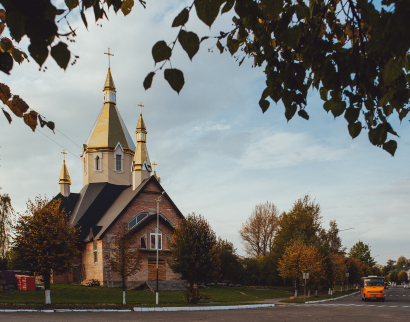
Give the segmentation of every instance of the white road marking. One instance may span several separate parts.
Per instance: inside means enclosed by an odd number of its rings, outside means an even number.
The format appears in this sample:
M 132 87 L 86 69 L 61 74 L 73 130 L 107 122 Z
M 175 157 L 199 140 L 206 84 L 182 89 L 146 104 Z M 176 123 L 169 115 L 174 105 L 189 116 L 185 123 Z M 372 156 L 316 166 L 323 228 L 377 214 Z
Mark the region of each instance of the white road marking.
M 391 307 L 399 307 L 397 306 L 388 306 Z

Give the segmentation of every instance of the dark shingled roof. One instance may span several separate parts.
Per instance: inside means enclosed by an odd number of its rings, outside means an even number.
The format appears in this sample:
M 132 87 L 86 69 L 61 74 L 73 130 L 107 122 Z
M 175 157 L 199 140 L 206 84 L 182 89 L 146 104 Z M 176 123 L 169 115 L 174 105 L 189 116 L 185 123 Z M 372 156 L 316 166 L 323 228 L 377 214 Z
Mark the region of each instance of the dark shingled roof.
M 137 189 L 132 190 L 132 186 L 110 184 L 105 182 L 99 183 L 91 183 L 83 187 L 80 193 L 71 193 L 67 198 L 59 194 L 53 199 L 61 199 L 61 208 L 64 208 L 67 213 L 70 213 L 69 223 L 77 223 L 80 227 L 79 241 L 84 242 L 88 241 L 93 237 L 98 239 L 103 237 L 104 233 L 110 228 L 123 212 L 145 187 L 148 183 L 153 182 L 157 184 L 161 191 L 165 191 L 155 177 L 151 176 L 150 178 L 144 180 Z M 167 194 L 163 196 L 169 201 L 176 211 L 179 216 L 183 218 L 182 214 Z M 138 229 L 153 219 L 149 216 L 143 225 L 137 225 Z M 167 218 L 160 218 L 164 221 L 172 228 L 172 225 Z M 148 191 L 143 191 L 148 193 L 161 194 L 160 192 Z M 92 236 L 90 236 L 90 229 L 92 229 Z

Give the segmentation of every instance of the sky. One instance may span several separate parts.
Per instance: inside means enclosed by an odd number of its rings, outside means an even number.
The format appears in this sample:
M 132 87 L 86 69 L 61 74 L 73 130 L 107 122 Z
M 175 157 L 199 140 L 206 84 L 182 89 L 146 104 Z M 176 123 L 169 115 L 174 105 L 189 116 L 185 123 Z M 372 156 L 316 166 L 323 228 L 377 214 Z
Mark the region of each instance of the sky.
M 263 68 L 252 68 L 252 60 L 246 58 L 242 66 L 228 53 L 220 54 L 213 38 L 204 41 L 192 62 L 177 43 L 171 59 L 172 66 L 184 72 L 185 84 L 179 95 L 171 89 L 160 70 L 155 75 L 151 89 L 145 91 L 142 85 L 145 76 L 156 69 L 151 53 L 152 46 L 160 39 L 170 43 L 177 37 L 178 29 L 170 27 L 174 18 L 190 1 L 151 1 L 145 10 L 137 1 L 128 17 L 110 11 L 102 27 L 94 23 L 93 11 L 87 10 L 88 32 L 75 11 L 67 17 L 78 35 L 68 48 L 81 58 L 64 72 L 50 57 L 46 62 L 46 72 L 40 71 L 33 59 L 20 65 L 15 64 L 10 76 L 0 73 L 0 81 L 9 85 L 12 93 L 20 95 L 33 109 L 56 123 L 56 133 L 40 127 L 34 132 L 15 116 L 10 126 L 4 117 L 0 117 L 0 193 L 9 193 L 15 211 L 24 212 L 27 199 L 40 195 L 51 198 L 59 193 L 58 181 L 63 159 L 62 150 L 67 150 L 66 161 L 72 182 L 71 192 L 79 192 L 82 187 L 81 150 L 103 105 L 102 92 L 108 68 L 107 49 L 112 52 L 111 69 L 117 92 L 117 106 L 134 141 L 140 101 L 144 105 L 143 116 L 148 131 L 147 146 L 151 162 L 156 162 L 162 186 L 184 215 L 194 212 L 203 215 L 209 222 L 217 235 L 232 242 L 242 256 L 246 254 L 237 233 L 258 203 L 273 202 L 281 212 L 288 211 L 296 200 L 308 194 L 320 204 L 323 226 L 327 228 L 330 220 L 336 220 L 340 230 L 355 228 L 340 232 L 342 243 L 348 249 L 360 240 L 371 246 L 371 255 L 383 266 L 389 258 L 396 260 L 400 255 L 410 257 L 408 244 L 410 177 L 410 135 L 408 118 L 401 125 L 396 114 L 389 120 L 399 135 L 397 152 L 394 157 L 369 143 L 365 130 L 353 141 L 347 130 L 347 121 L 342 117 L 335 119 L 323 109 L 323 103 L 315 90 L 309 94 L 307 108 L 309 122 L 297 116 L 289 122 L 285 119 L 283 103 L 273 103 L 264 115 L 257 103 L 265 86 Z M 221 30 L 227 31 L 231 26 L 232 12 L 220 16 L 210 30 L 197 17 L 193 8 L 187 26 L 188 30 L 197 32 L 199 36 L 218 35 Z M 27 52 L 28 38 L 24 38 L 19 46 Z M 61 31 L 69 31 L 67 24 L 60 22 Z M 55 2 L 56 8 L 64 8 L 64 1 Z

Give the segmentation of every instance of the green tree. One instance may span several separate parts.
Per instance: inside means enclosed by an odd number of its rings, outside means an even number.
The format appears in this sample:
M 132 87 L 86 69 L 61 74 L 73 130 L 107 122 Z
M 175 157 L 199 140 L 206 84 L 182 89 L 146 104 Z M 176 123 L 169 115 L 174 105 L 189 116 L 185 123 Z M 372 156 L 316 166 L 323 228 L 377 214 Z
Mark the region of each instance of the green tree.
M 393 269 L 394 265 L 395 265 L 396 261 L 389 259 L 386 264 L 383 268 L 382 272 L 384 276 L 385 275 L 389 275 L 388 274 L 391 269 Z
M 183 9 L 171 25 L 177 28 L 175 40 L 171 42 L 159 41 L 151 48 L 155 63 L 164 62 L 161 66 L 148 74 L 143 83 L 145 89 L 150 88 L 154 77 L 158 70 L 164 70 L 164 77 L 175 91 L 180 92 L 185 82 L 183 72 L 175 67 L 164 68 L 178 42 L 192 60 L 203 42 L 210 38 L 221 53 L 229 52 L 241 65 L 245 58 L 251 58 L 255 67 L 263 67 L 267 86 L 261 89 L 261 98 L 259 102 L 262 112 L 266 112 L 272 102 L 282 101 L 285 107 L 285 116 L 288 121 L 297 114 L 308 121 L 307 100 L 309 92 L 316 89 L 320 92 L 324 110 L 336 118 L 344 115 L 348 124 L 347 129 L 352 138 L 357 137 L 363 129 L 367 131 L 371 144 L 381 147 L 394 156 L 398 143 L 388 137 L 397 134 L 389 122 L 392 118 L 404 121 L 409 111 L 410 59 L 409 55 L 410 41 L 406 31 L 410 29 L 410 2 L 406 0 L 382 0 L 380 9 L 376 9 L 371 0 L 193 0 L 191 5 Z M 87 9 L 94 10 L 95 20 L 103 19 L 108 9 L 121 10 L 125 16 L 130 13 L 134 4 L 134 0 L 65 0 L 66 8 L 58 9 L 48 0 L 0 0 L 7 13 L 1 27 L 8 28 L 12 37 L 18 43 L 26 34 L 30 43 L 28 51 L 41 68 L 50 54 L 60 67 L 65 69 L 70 61 L 71 55 L 67 44 L 60 40 L 60 36 L 65 36 L 72 40 L 77 34 L 67 22 L 70 32 L 62 35 L 57 23 L 69 15 L 80 14 L 85 26 L 89 26 L 84 13 Z M 210 28 L 219 14 L 231 12 L 233 24 L 232 30 L 222 31 L 216 36 L 205 36 L 201 38 L 194 32 L 188 30 L 186 26 L 194 5 L 197 16 Z M 24 54 L 17 51 L 9 52 L 9 45 L 2 43 L 0 57 L 0 70 L 9 73 L 13 66 L 13 60 L 20 63 Z M 38 115 L 33 114 L 26 117 L 31 127 L 38 125 L 34 120 Z M 138 0 L 144 7 L 146 1 Z M 6 117 L 11 120 L 7 112 Z
M 239 283 L 242 276 L 242 266 L 240 262 L 239 263 L 239 258 L 233 245 L 234 244 L 226 240 L 218 239 L 219 246 L 221 251 L 219 256 L 221 265 L 220 272 L 219 280 L 222 282 Z
M 6 255 L 10 245 L 11 238 L 12 228 L 14 217 L 14 212 L 13 208 L 11 204 L 11 199 L 8 194 L 0 195 L 0 258 L 2 262 L 6 262 Z
M 172 259 L 169 263 L 170 268 L 176 273 L 180 274 L 182 279 L 188 282 L 187 292 L 185 292 L 187 303 L 196 303 L 199 299 L 198 284 L 202 282 L 206 283 L 217 278 L 220 271 L 220 255 L 221 249 L 214 231 L 206 220 L 200 215 L 188 214 L 187 218 L 180 220 L 174 232 L 170 247 L 172 255 Z M 194 294 L 193 287 L 195 283 L 197 284 L 196 294 Z
M 365 244 L 361 241 L 360 241 L 356 243 L 356 244 L 352 246 L 349 252 L 349 257 L 351 257 L 363 262 L 364 263 L 369 267 L 373 267 L 376 263 L 372 257 L 371 256 L 370 248 L 369 245 Z
M 256 205 L 251 215 L 238 231 L 242 242 L 248 255 L 253 257 L 260 256 L 264 256 L 271 250 L 272 244 L 278 225 L 278 216 L 279 212 L 276 206 L 272 203 L 267 201 L 266 203 Z
M 403 283 L 404 282 L 408 281 L 408 276 L 406 271 L 402 270 L 400 272 L 399 270 L 397 277 L 399 282 Z
M 27 265 L 25 268 L 29 269 L 42 276 L 45 287 L 45 304 L 51 304 L 50 291 L 50 278 L 52 274 L 60 275 L 70 270 L 72 266 L 71 261 L 80 253 L 76 246 L 76 240 L 77 228 L 68 222 L 68 216 L 65 212 L 60 210 L 60 205 L 61 201 L 50 201 L 45 198 L 36 197 L 34 202 L 29 199 L 27 203 L 27 209 L 24 214 L 21 214 L 15 227 L 14 247 L 13 249 L 18 257 Z
M 401 268 L 407 265 L 408 259 L 405 258 L 407 257 L 401 256 L 400 256 L 397 261 L 395 267 L 400 268 Z
M 129 235 L 128 224 L 123 222 L 117 234 L 114 238 L 109 247 L 110 254 L 105 256 L 107 261 L 110 266 L 112 271 L 116 273 L 121 277 L 123 293 L 123 305 L 126 305 L 126 299 L 125 295 L 126 285 L 126 278 L 136 273 L 141 267 L 141 262 L 142 258 L 139 249 L 135 249 L 135 236 Z
M 308 244 L 316 244 L 319 240 L 319 235 L 321 231 L 321 218 L 320 214 L 321 212 L 320 205 L 313 200 L 307 194 L 304 197 L 297 200 L 289 211 L 281 214 L 279 218 L 279 226 L 274 239 L 272 253 L 280 258 L 284 252 L 288 244 L 294 240 Z
M 144 82 L 144 88 L 149 88 L 157 70 L 161 70 L 170 59 L 177 40 L 191 60 L 199 50 L 200 45 L 207 37 L 199 38 L 197 34 L 188 30 L 186 25 L 194 5 L 200 20 L 210 27 L 220 13 L 224 14 L 234 8 L 232 29 L 213 37 L 220 52 L 228 51 L 241 65 L 245 58 L 252 59 L 254 67 L 263 67 L 267 86 L 262 90 L 259 104 L 263 113 L 270 107 L 270 100 L 275 102 L 282 101 L 285 107 L 285 117 L 289 121 L 296 113 L 308 121 L 307 98 L 309 91 L 315 89 L 320 91 L 324 110 L 331 113 L 334 118 L 344 115 L 352 138 L 357 137 L 363 129 L 367 129 L 370 142 L 394 155 L 397 145 L 395 140 L 388 140 L 388 135 L 398 135 L 387 120 L 392 115 L 402 121 L 409 111 L 410 58 L 409 54 L 410 42 L 407 32 L 410 27 L 410 2 L 406 0 L 383 0 L 381 10 L 376 9 L 371 0 L 226 0 L 194 0 L 191 5 L 183 9 L 173 22 L 172 27 L 178 27 L 176 39 L 168 46 L 166 41 L 159 41 L 153 47 L 152 52 L 155 63 L 165 61 L 158 69 L 148 74 Z M 185 83 L 182 71 L 172 67 L 164 70 L 164 76 L 172 88 L 179 93 Z

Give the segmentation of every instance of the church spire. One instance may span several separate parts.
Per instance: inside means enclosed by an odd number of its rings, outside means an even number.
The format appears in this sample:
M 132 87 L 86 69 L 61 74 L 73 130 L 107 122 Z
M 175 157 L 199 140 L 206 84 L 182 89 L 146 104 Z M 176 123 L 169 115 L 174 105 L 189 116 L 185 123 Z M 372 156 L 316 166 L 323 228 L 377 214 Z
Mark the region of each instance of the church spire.
M 136 133 L 136 138 L 137 144 L 134 156 L 133 163 L 133 189 L 135 190 L 141 182 L 145 179 L 149 177 L 152 170 L 146 145 L 146 136 L 147 132 L 144 121 L 142 115 L 142 108 L 143 106 L 141 102 L 139 105 L 141 109 L 139 119 L 137 124 Z
M 114 55 L 110 53 L 110 48 L 108 48 L 108 53 L 103 53 L 108 55 L 109 62 L 109 66 L 107 75 L 105 83 L 103 93 L 104 91 L 104 103 L 111 103 L 115 104 L 116 102 L 116 90 L 110 68 L 110 56 L 114 56 Z
M 67 154 L 64 150 L 62 153 L 64 156 L 64 158 L 62 168 L 60 174 L 59 182 L 60 188 L 60 192 L 64 197 L 68 197 L 70 194 L 70 189 L 71 181 L 66 165 L 65 160 L 65 154 Z

